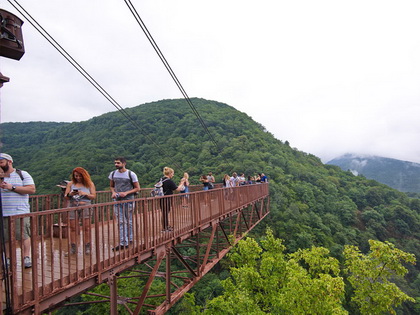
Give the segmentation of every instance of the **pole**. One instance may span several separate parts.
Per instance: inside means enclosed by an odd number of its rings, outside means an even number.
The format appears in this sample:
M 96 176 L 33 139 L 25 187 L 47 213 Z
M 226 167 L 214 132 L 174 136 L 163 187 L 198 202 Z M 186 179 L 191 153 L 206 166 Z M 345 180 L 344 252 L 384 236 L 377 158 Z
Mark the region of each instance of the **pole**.
M 7 263 L 6 250 L 6 246 L 4 225 L 4 221 L 2 203 L 2 195 L 0 189 L 0 231 L 1 229 L 0 236 L 0 247 L 1 259 L 3 267 L 3 275 L 5 290 L 6 304 L 6 308 L 5 313 L 8 315 L 13 313 L 11 301 L 11 285 L 9 275 L 9 270 L 10 266 Z M 9 82 L 9 77 L 3 76 L 0 71 L 0 89 L 3 85 L 3 83 Z M 0 178 L 2 182 L 4 178 Z M 1 105 L 1 99 L 0 102 Z

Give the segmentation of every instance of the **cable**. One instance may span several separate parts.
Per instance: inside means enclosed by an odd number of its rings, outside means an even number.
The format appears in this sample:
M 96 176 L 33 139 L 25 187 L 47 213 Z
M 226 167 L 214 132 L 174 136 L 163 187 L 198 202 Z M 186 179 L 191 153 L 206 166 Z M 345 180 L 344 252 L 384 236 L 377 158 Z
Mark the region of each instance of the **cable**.
M 172 69 L 158 46 L 139 15 L 137 11 L 133 5 L 130 0 L 124 0 L 140 27 L 143 31 L 156 52 L 167 70 L 176 84 L 189 105 L 196 116 L 200 122 L 205 131 L 208 135 L 218 151 L 220 151 L 219 146 L 213 136 L 208 129 L 207 126 L 203 120 L 186 92 Z
M 127 112 L 86 70 L 57 42 L 17 1 L 9 0 L 8 1 L 21 15 L 25 17 L 28 22 L 72 65 L 79 73 L 101 93 L 116 109 L 138 129 L 147 139 L 157 147 L 159 152 L 164 156 L 168 158 L 177 168 L 182 169 L 177 162 L 172 159 L 159 144 L 154 141 L 145 131 Z

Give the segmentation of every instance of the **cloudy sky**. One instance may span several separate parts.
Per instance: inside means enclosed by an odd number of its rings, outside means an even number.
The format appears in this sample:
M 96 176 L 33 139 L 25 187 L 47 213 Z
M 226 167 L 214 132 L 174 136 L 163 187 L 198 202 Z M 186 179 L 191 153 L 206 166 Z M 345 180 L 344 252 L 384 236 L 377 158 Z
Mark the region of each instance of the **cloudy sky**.
M 378 155 L 420 163 L 420 20 L 418 16 L 420 5 L 419 1 L 355 0 L 351 1 L 331 0 L 263 0 L 259 1 L 235 0 L 132 0 L 133 4 L 189 96 L 224 102 L 247 114 L 263 125 L 280 140 L 288 140 L 293 147 L 318 156 L 325 162 L 347 152 Z M 21 0 L 18 1 L 59 44 L 100 83 L 122 107 L 132 107 L 143 103 L 182 96 L 143 33 L 123 0 Z M 23 29 L 26 52 L 20 61 L 0 57 L 0 71 L 11 79 L 1 90 L 1 122 L 52 121 L 82 121 L 116 109 L 75 70 L 26 20 Z M 6 0 L 2 0 L 0 7 L 22 17 Z

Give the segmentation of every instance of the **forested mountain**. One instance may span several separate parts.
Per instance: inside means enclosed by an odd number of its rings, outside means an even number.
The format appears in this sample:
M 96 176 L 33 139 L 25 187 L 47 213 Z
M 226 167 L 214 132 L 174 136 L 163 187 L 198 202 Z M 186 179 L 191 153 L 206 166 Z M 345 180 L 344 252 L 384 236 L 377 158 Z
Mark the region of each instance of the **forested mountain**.
M 357 176 L 336 166 L 323 164 L 316 156 L 299 151 L 291 147 L 287 141 L 278 140 L 247 115 L 225 104 L 201 99 L 192 99 L 194 104 L 217 143 L 216 147 L 186 102 L 182 100 L 164 100 L 126 109 L 127 114 L 136 122 L 137 128 L 118 112 L 111 112 L 80 123 L 6 123 L 1 125 L 3 150 L 15 158 L 15 166 L 31 173 L 38 187 L 38 193 L 56 193 L 55 185 L 63 179 L 67 179 L 75 166 L 82 166 L 88 170 L 99 191 L 108 188 L 108 173 L 114 169 L 113 160 L 116 156 L 125 156 L 128 160 L 128 167 L 137 173 L 142 187 L 150 186 L 158 180 L 165 165 L 175 169 L 175 181 L 185 172 L 189 173 L 193 183 L 198 183 L 199 174 L 212 171 L 219 183 L 224 173 L 240 172 L 249 175 L 264 172 L 270 179 L 270 218 L 262 223 L 254 233 L 255 237 L 263 233 L 266 226 L 270 226 L 275 236 L 283 239 L 289 253 L 315 245 L 329 248 L 333 256 L 341 260 L 344 245 L 357 245 L 363 251 L 368 251 L 370 239 L 391 242 L 404 251 L 413 253 L 420 259 L 420 201 L 376 181 Z M 398 284 L 407 294 L 418 299 L 420 295 L 419 266 L 407 266 L 410 271 L 403 282 Z M 218 276 L 212 275 L 205 286 L 195 286 L 197 303 L 203 303 L 218 291 L 217 286 Z M 414 314 L 420 310 L 415 303 L 405 303 L 399 311 L 406 314 Z M 349 303 L 347 308 L 351 314 L 357 314 Z
M 336 158 L 326 163 L 329 164 L 338 166 L 344 170 L 349 170 L 356 175 L 362 175 L 367 178 L 376 180 L 391 187 L 403 192 L 407 192 L 420 193 L 420 164 L 417 163 L 382 157 L 376 156 L 364 155 L 346 154 Z

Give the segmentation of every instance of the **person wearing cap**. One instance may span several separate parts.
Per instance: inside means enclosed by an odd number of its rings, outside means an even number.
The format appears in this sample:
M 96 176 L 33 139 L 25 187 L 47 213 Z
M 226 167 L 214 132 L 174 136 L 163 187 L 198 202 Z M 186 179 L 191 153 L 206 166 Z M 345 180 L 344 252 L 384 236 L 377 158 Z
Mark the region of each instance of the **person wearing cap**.
M 8 241 L 9 232 L 8 226 L 9 228 L 8 220 L 10 216 L 16 215 L 25 214 L 30 212 L 29 198 L 29 194 L 34 194 L 36 190 L 34 182 L 31 176 L 27 171 L 17 170 L 13 167 L 13 158 L 8 154 L 4 153 L 0 153 L 0 171 L 2 171 L 0 186 L 5 236 L 6 241 Z M 23 230 L 23 246 L 24 264 L 25 268 L 30 268 L 32 265 L 30 253 L 30 223 L 29 216 L 23 220 L 24 225 Z M 16 220 L 16 239 L 21 240 L 21 228 L 20 226 L 21 220 Z M 6 245 L 6 255 L 9 256 L 8 249 L 10 248 Z

